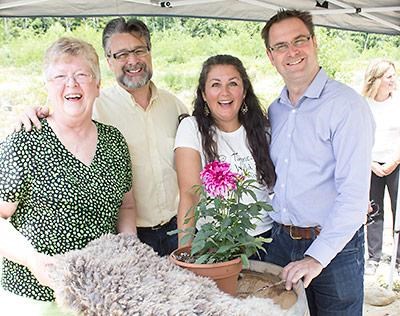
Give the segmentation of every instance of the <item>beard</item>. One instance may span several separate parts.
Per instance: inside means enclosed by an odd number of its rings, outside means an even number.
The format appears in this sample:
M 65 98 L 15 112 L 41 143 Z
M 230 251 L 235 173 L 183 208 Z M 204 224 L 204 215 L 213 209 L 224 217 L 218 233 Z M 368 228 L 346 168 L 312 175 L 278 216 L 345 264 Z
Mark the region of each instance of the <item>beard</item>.
M 117 78 L 118 82 L 129 89 L 136 89 L 140 88 L 144 86 L 149 82 L 152 77 L 152 72 L 147 66 L 145 63 L 138 63 L 134 65 L 128 65 L 123 67 L 123 74 Z M 140 69 L 141 67 L 141 73 L 139 77 L 133 78 L 125 74 L 129 71 L 134 71 Z

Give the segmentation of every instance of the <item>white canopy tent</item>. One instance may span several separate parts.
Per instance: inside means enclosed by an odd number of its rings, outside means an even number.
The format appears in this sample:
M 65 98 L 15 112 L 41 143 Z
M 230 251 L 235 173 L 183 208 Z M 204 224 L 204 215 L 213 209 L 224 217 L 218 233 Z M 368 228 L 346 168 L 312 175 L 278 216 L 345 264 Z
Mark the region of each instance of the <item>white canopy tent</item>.
M 113 15 L 166 16 L 217 18 L 257 21 L 266 21 L 281 8 L 292 8 L 309 11 L 313 14 L 315 24 L 335 28 L 358 31 L 387 34 L 400 34 L 400 0 L 344 1 L 331 0 L 327 1 L 315 0 L 302 0 L 298 1 L 290 0 L 185 0 L 168 1 L 148 0 L 111 0 L 105 1 L 87 0 L 0 0 L 0 17 L 24 17 L 47 16 L 96 16 Z

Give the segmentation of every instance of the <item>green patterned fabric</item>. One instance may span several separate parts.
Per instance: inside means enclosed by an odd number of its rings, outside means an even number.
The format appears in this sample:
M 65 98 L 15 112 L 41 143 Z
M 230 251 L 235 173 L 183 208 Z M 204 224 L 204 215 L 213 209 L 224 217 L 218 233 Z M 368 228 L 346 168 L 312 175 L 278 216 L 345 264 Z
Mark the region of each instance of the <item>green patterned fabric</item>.
M 117 220 L 124 193 L 130 190 L 132 184 L 131 163 L 127 145 L 122 135 L 116 128 L 95 122 L 98 132 L 98 141 L 95 156 L 91 164 L 87 166 L 74 157 L 62 144 L 51 129 L 46 120 L 42 120 L 42 129 L 30 132 L 20 131 L 9 136 L 0 146 L 0 200 L 11 202 L 19 202 L 17 209 L 10 220 L 11 224 L 30 241 L 37 251 L 50 255 L 60 254 L 85 247 L 87 243 L 106 233 L 116 233 Z M 16 294 L 46 301 L 54 299 L 52 289 L 40 285 L 27 268 L 5 259 L 4 259 L 1 283 L 4 289 Z

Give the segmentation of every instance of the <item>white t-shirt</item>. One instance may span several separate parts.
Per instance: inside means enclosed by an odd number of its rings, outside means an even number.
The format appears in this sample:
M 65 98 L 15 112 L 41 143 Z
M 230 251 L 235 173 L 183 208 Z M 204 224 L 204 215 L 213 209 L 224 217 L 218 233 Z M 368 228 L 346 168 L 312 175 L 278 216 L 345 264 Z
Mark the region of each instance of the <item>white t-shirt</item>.
M 237 172 L 241 172 L 241 170 L 245 170 L 249 172 L 251 178 L 256 179 L 256 165 L 248 146 L 246 132 L 243 126 L 233 132 L 227 133 L 216 128 L 216 140 L 218 147 L 219 161 L 227 162 L 231 164 L 232 171 Z M 204 168 L 206 161 L 202 145 L 202 139 L 195 117 L 189 117 L 182 120 L 177 131 L 174 149 L 181 147 L 191 148 L 199 152 L 201 157 L 202 168 Z M 272 220 L 267 212 L 263 211 L 260 217 L 261 219 L 254 222 L 257 228 L 249 233 L 254 236 L 265 232 L 272 228 Z M 270 203 L 271 201 L 269 196 L 267 187 L 259 184 L 259 189 L 255 191 L 258 200 L 264 201 Z M 244 196 L 243 203 L 251 202 L 254 200 L 249 196 Z
M 390 162 L 397 159 L 396 156 L 400 147 L 400 97 L 398 94 L 394 94 L 385 101 L 380 102 L 370 99 L 367 100 L 373 114 L 376 125 L 374 145 L 372 151 L 372 160 L 374 161 L 383 163 Z

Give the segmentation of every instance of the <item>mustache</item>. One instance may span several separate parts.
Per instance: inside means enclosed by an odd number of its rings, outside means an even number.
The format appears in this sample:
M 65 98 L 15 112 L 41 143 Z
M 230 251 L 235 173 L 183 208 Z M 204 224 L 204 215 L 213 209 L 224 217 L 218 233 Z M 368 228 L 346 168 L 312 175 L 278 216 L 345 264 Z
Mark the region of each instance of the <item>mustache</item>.
M 125 71 L 135 71 L 141 69 L 146 70 L 147 68 L 145 63 L 143 63 L 139 62 L 135 64 L 134 65 L 130 64 L 124 66 L 122 70 Z

